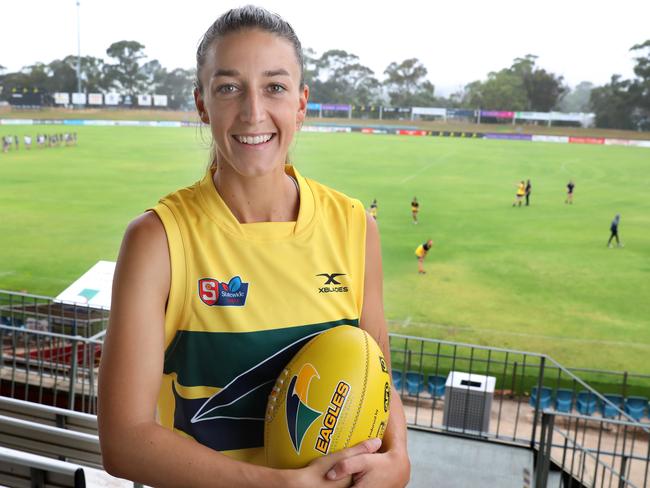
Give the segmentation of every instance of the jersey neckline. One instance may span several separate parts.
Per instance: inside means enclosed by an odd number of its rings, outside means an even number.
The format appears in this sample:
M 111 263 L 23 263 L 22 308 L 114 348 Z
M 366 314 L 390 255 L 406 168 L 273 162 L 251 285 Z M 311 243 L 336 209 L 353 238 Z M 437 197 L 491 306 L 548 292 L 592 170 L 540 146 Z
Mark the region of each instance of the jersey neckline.
M 284 172 L 297 182 L 300 200 L 297 220 L 289 222 L 276 222 L 240 223 L 233 214 L 216 189 L 213 179 L 213 175 L 216 168 L 209 168 L 198 186 L 201 205 L 208 216 L 227 232 L 243 239 L 256 240 L 275 240 L 291 238 L 301 234 L 310 227 L 316 212 L 314 196 L 308 183 L 292 165 L 286 164 Z

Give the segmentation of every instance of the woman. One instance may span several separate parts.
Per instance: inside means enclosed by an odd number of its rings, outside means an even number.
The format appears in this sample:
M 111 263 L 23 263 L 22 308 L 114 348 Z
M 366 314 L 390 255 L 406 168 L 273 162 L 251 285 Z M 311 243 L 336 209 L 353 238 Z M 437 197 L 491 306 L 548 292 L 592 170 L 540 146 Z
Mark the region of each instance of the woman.
M 523 180 L 521 180 L 518 185 L 516 194 L 515 199 L 512 206 L 515 207 L 516 205 L 521 206 L 523 197 L 524 197 L 525 193 L 525 184 Z
M 418 221 L 417 217 L 419 210 L 419 204 L 416 197 L 414 196 L 412 201 L 411 204 L 411 208 L 413 223 L 417 225 Z
M 377 219 L 378 206 L 376 198 L 375 200 L 374 198 L 369 208 L 369 213 L 371 217 L 375 220 Z
M 425 274 L 426 272 L 423 267 L 423 263 L 425 258 L 433 243 L 431 239 L 428 239 L 425 243 L 421 244 L 416 248 L 415 252 L 418 262 L 418 274 Z
M 404 413 L 397 393 L 391 396 L 391 415 L 382 444 L 376 438 L 317 460 L 299 470 L 278 470 L 263 466 L 263 419 L 267 396 L 278 374 L 296 350 L 316 333 L 339 324 L 359 325 L 373 336 L 389 359 L 388 339 L 383 312 L 379 237 L 375 221 L 367 216 L 361 203 L 301 176 L 295 168 L 285 164 L 292 139 L 305 117 L 309 89 L 303 82 L 301 46 L 290 24 L 262 9 L 249 6 L 227 12 L 209 28 L 198 47 L 195 100 L 200 119 L 209 126 L 213 137 L 212 163 L 203 180 L 167 196 L 128 226 L 120 252 L 114 280 L 111 314 L 100 370 L 99 425 L 104 466 L 110 473 L 154 486 L 350 486 L 405 486 L 409 476 Z M 333 274 L 343 286 L 339 293 L 318 293 Z

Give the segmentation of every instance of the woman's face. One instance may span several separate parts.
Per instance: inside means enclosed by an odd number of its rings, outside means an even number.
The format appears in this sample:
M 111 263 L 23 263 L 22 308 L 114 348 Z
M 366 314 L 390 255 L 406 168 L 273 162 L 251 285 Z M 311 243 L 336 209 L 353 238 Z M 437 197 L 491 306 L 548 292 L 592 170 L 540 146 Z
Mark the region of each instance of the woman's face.
M 289 41 L 274 34 L 254 29 L 249 29 L 229 34 L 214 42 L 208 51 L 204 65 L 199 74 L 203 88 L 203 94 L 195 92 L 195 99 L 202 121 L 210 124 L 213 137 L 216 144 L 219 165 L 227 165 L 242 176 L 260 176 L 283 167 L 294 134 L 305 118 L 308 90 L 306 86 L 300 89 L 300 68 L 292 45 Z

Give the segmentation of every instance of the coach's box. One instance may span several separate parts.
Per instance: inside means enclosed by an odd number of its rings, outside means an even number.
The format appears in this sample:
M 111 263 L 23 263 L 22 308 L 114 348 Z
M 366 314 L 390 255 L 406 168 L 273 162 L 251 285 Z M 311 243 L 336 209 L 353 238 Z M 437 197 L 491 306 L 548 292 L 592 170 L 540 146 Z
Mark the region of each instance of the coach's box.
M 448 376 L 446 382 L 443 425 L 450 430 L 477 435 L 488 433 L 489 429 L 491 407 L 496 381 L 495 377 L 467 373 L 463 372 L 451 371 Z

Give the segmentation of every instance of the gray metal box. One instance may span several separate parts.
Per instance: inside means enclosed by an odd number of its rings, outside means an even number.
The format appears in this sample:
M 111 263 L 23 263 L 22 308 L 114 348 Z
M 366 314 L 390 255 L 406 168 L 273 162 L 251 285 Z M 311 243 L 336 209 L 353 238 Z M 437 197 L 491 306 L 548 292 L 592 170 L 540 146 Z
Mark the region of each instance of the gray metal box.
M 463 372 L 451 371 L 448 376 L 446 382 L 443 423 L 447 429 L 474 434 L 489 433 L 491 407 L 496 381 L 495 377 L 467 373 Z

